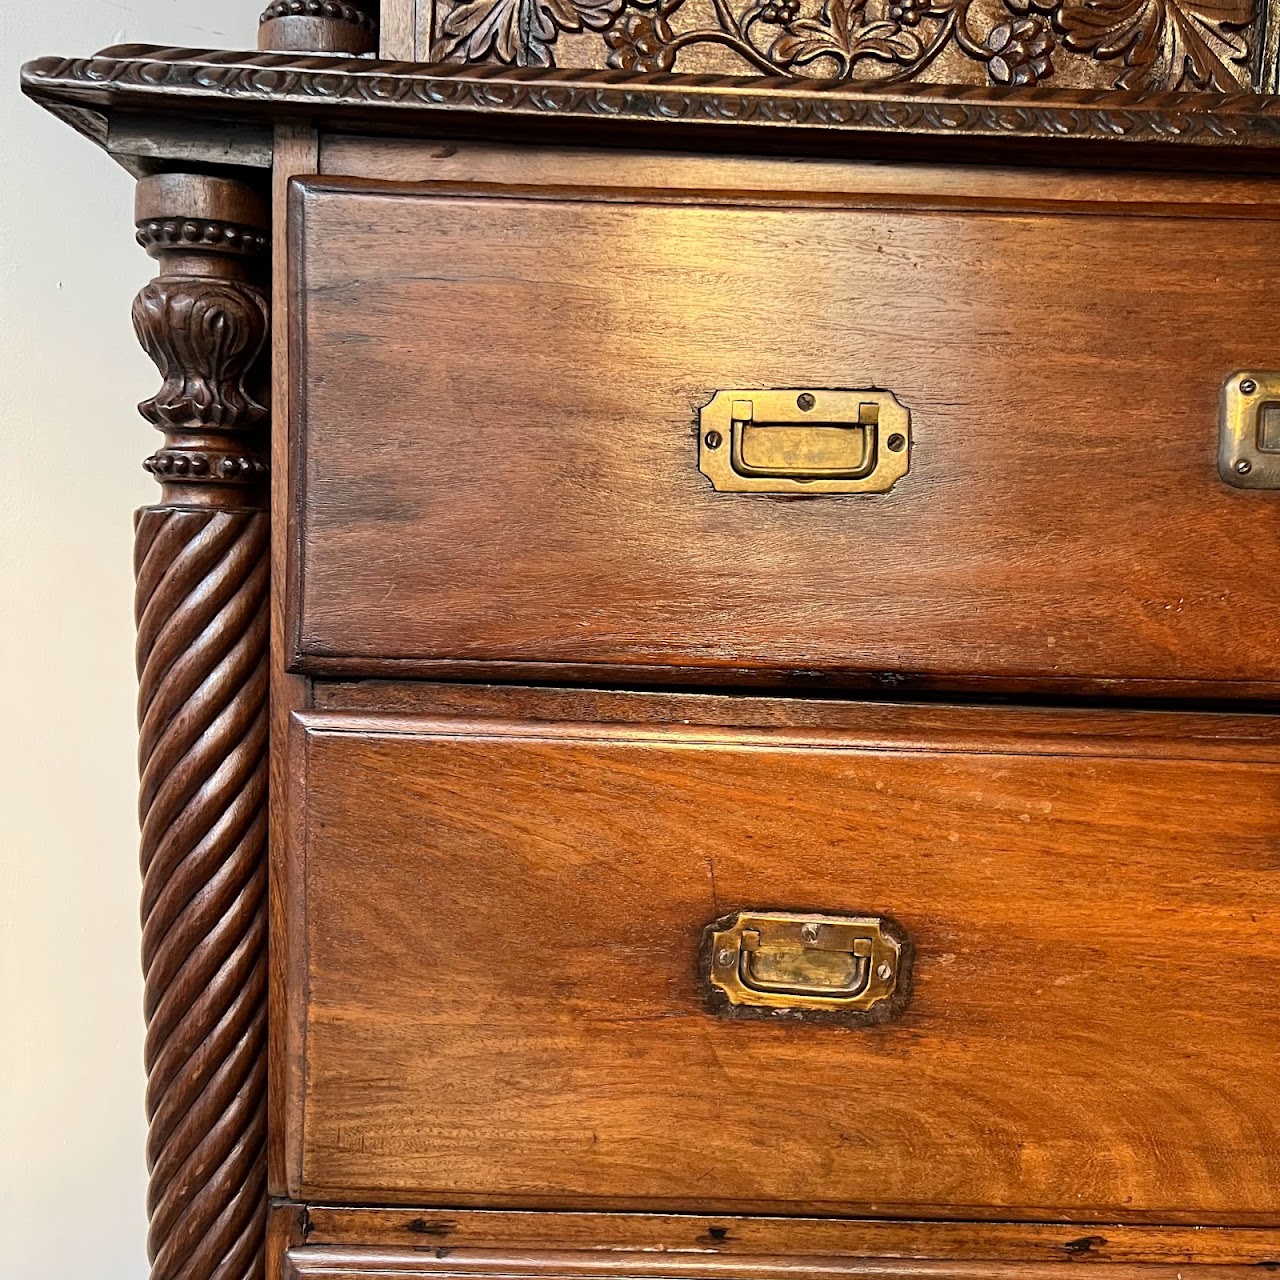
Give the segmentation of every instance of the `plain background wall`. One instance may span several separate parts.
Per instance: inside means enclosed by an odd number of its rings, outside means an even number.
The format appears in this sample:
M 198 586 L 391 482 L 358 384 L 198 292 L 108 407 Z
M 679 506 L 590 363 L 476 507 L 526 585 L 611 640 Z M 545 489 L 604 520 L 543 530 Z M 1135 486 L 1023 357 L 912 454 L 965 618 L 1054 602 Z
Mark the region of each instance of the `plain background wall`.
M 145 1275 L 145 1118 L 139 945 L 132 597 L 132 510 L 153 500 L 158 488 L 139 466 L 160 438 L 132 409 L 159 384 L 154 370 L 132 336 L 129 306 L 154 266 L 133 241 L 132 179 L 103 153 L 18 95 L 19 63 L 42 54 L 83 55 L 125 41 L 201 47 L 253 48 L 261 0 L 0 0 L 0 572 L 0 1040 L 0 1274 L 13 1280 L 141 1280 Z

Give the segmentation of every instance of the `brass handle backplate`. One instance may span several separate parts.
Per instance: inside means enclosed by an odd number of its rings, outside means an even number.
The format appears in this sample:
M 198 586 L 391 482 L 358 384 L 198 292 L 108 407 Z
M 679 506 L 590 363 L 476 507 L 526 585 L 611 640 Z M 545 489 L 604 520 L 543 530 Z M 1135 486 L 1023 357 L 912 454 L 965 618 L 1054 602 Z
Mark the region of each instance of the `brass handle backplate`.
M 1221 396 L 1218 465 L 1221 477 L 1230 485 L 1241 488 L 1264 489 L 1280 489 L 1280 371 L 1240 371 L 1227 378 Z
M 863 1015 L 882 1005 L 885 1013 L 904 994 L 910 955 L 906 937 L 885 918 L 767 911 L 743 911 L 708 926 L 705 953 L 713 1005 L 739 1010 L 800 1011 Z
M 720 390 L 700 412 L 699 466 L 717 491 L 808 495 L 887 492 L 908 471 L 911 440 L 909 411 L 889 392 L 877 390 L 756 390 Z

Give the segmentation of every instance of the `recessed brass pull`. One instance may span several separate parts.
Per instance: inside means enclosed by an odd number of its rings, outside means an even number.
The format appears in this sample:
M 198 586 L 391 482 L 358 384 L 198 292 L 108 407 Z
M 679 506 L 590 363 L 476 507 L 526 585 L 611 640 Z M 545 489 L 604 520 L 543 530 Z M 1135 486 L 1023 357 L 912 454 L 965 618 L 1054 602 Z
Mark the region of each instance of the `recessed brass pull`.
M 717 491 L 804 494 L 886 492 L 908 471 L 910 447 L 910 414 L 889 391 L 866 390 L 722 390 L 700 411 L 700 468 Z
M 775 1008 L 865 1011 L 895 995 L 902 966 L 903 943 L 881 918 L 826 915 L 804 915 L 776 912 L 742 912 L 711 927 L 710 984 L 733 1005 Z
M 1241 488 L 1268 489 L 1280 488 L 1280 371 L 1240 371 L 1226 380 L 1221 396 L 1218 464 L 1220 476 L 1230 485 Z

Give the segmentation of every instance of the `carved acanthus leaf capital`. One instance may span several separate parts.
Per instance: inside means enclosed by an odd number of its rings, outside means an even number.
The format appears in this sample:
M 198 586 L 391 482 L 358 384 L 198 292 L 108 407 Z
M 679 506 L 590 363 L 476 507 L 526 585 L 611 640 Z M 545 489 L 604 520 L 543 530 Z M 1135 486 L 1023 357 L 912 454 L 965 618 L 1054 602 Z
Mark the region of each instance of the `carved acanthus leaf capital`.
M 265 353 L 271 324 L 267 296 L 252 277 L 256 259 L 264 258 L 268 245 L 265 208 L 252 189 L 231 180 L 196 175 L 164 174 L 142 180 L 138 194 L 138 240 L 161 265 L 161 274 L 139 292 L 132 315 L 138 338 L 164 378 L 160 391 L 139 406 L 142 416 L 166 434 L 165 444 L 145 465 L 165 487 L 165 499 L 198 505 L 261 505 L 266 462 L 262 429 L 269 413 L 265 405 Z
M 248 431 L 265 421 L 268 411 L 251 392 L 249 382 L 263 351 L 269 328 L 269 308 L 264 294 L 257 286 L 237 281 L 184 276 L 160 276 L 144 287 L 134 302 L 133 319 L 139 340 L 165 379 L 161 391 L 138 406 L 143 418 L 168 433 L 207 431 L 228 435 Z

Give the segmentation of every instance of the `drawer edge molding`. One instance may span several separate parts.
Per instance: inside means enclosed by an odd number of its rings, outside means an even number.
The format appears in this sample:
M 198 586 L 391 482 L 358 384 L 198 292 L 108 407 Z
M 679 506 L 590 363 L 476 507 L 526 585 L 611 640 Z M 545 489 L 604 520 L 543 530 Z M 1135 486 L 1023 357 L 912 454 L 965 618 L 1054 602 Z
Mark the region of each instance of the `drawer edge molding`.
M 981 1259 L 1043 1263 L 1176 1263 L 1266 1267 L 1280 1257 L 1280 1228 L 995 1222 L 791 1217 L 714 1216 L 674 1213 L 597 1212 L 361 1207 L 315 1204 L 305 1208 L 305 1231 L 298 1232 L 297 1245 L 394 1249 L 430 1247 L 519 1254 L 538 1249 L 607 1251 L 612 1255 L 694 1255 L 716 1259 L 766 1256 L 948 1260 Z
M 905 727 L 899 731 L 883 723 L 860 728 L 840 725 L 740 726 L 654 719 L 651 723 L 494 718 L 478 714 L 440 715 L 353 710 L 293 711 L 291 719 L 303 735 L 352 734 L 377 737 L 454 738 L 461 733 L 472 739 L 651 745 L 714 746 L 742 745 L 773 750 L 830 750 L 937 754 L 1028 755 L 1153 759 L 1200 759 L 1227 763 L 1280 764 L 1280 742 L 1259 739 L 1197 740 L 1181 744 L 1155 736 L 1139 737 L 1127 745 L 1123 739 L 1088 732 L 1071 723 L 1066 711 L 1060 733 L 1021 736 L 999 730 L 1000 707 L 991 711 L 991 728 L 985 729 L 977 724 L 949 735 Z
M 864 1278 L 880 1280 L 1053 1280 L 1077 1273 L 1081 1263 L 1069 1261 L 940 1260 L 891 1258 L 755 1257 L 724 1257 L 620 1254 L 608 1252 L 534 1252 L 503 1254 L 442 1248 L 437 1251 L 315 1247 L 288 1250 L 283 1280 L 361 1280 L 365 1277 L 490 1277 L 501 1280 L 530 1277 L 562 1278 L 633 1277 L 649 1280 L 785 1280 L 798 1277 Z M 1191 1274 L 1202 1280 L 1239 1280 L 1256 1273 L 1257 1265 L 1095 1262 L 1087 1264 L 1090 1273 L 1112 1280 L 1184 1280 Z

